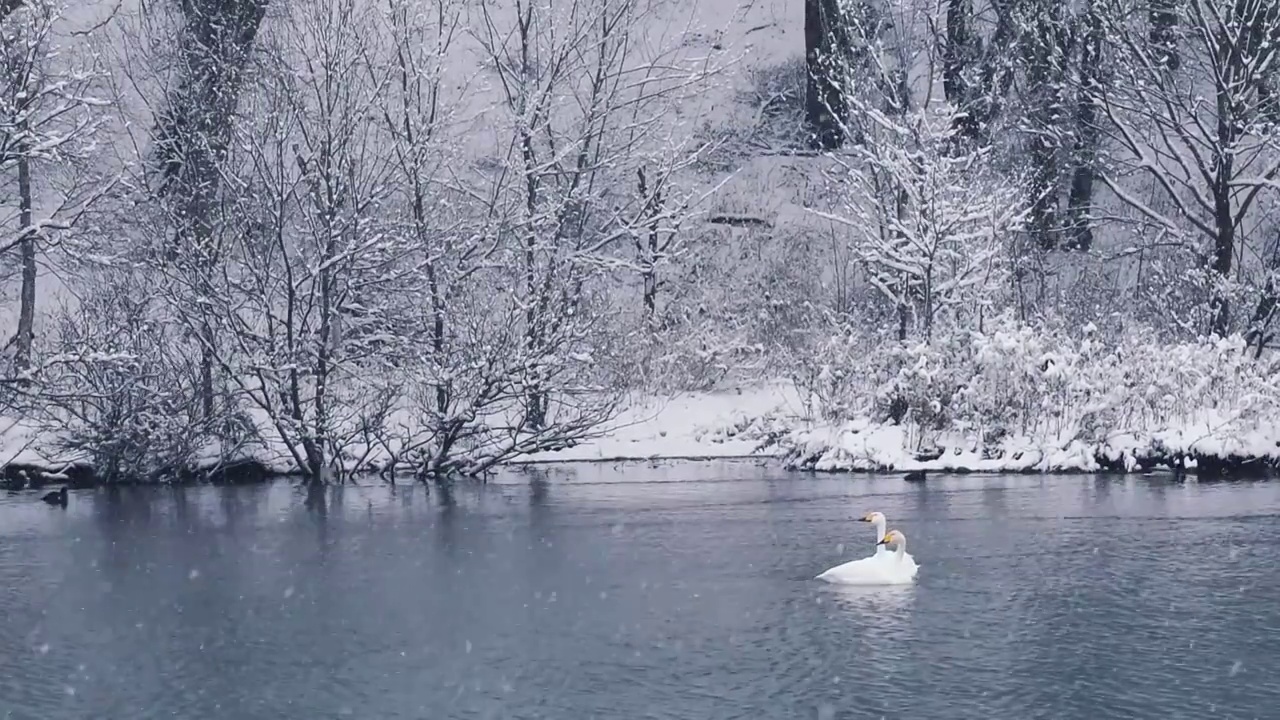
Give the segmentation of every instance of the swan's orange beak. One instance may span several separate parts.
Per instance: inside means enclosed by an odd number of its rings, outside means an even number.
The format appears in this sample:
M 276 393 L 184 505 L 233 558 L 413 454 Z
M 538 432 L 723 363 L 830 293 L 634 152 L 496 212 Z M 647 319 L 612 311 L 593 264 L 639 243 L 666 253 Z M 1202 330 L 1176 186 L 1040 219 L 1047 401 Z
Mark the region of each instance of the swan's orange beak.
M 881 545 L 886 545 L 890 542 L 890 538 L 886 537 L 878 542 L 876 545 L 878 546 Z
M 868 514 L 862 517 L 860 521 L 865 522 L 871 522 L 872 520 L 871 516 L 872 515 Z

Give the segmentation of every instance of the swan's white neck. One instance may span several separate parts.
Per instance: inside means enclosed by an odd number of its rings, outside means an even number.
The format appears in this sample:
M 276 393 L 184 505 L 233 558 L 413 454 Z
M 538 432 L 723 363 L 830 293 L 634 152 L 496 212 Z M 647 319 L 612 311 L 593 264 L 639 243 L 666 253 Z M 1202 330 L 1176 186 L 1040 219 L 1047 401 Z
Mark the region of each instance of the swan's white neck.
M 896 543 L 896 548 L 893 552 L 894 558 L 896 560 L 902 560 L 906 552 L 906 543 L 905 538 L 899 537 Z
M 884 540 L 886 532 L 886 521 L 881 518 L 873 519 L 873 523 L 876 530 L 876 542 L 878 543 Z

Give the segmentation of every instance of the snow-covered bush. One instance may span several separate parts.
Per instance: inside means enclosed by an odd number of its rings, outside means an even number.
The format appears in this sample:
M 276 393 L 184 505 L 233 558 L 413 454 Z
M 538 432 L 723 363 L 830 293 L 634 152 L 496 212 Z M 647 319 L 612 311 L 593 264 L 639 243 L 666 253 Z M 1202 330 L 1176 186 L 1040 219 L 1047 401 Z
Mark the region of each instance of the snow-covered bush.
M 86 457 L 103 481 L 161 481 L 215 467 L 219 462 L 241 458 L 240 450 L 255 439 L 254 430 L 227 395 L 219 395 L 213 418 L 204 416 L 201 405 L 198 347 L 171 318 L 165 317 L 141 278 L 127 271 L 107 271 L 84 287 L 81 303 L 60 313 L 56 333 L 34 376 L 40 416 L 63 450 Z
M 821 263 L 831 259 L 822 255 L 826 238 L 814 237 L 790 228 L 719 228 L 705 230 L 684 256 L 659 312 L 659 321 L 652 332 L 632 339 L 636 356 L 645 358 L 640 387 L 660 392 L 710 389 L 723 381 L 747 382 L 790 374 L 795 356 L 803 357 L 816 329 L 828 325 L 822 307 L 829 303 L 829 289 L 822 284 Z
M 874 324 L 829 319 L 829 331 L 820 335 L 793 358 L 792 379 L 812 400 L 814 414 L 827 421 L 852 417 L 866 417 L 878 422 L 907 423 L 932 428 L 947 427 L 956 394 L 963 386 L 969 362 L 964 356 L 968 349 L 961 334 L 940 335 L 932 342 L 898 342 L 891 337 L 892 332 Z
M 1002 436 L 1074 437 L 1093 414 L 1107 405 L 1106 394 L 1115 387 L 1110 353 L 1094 336 L 1091 327 L 1079 340 L 1049 327 L 1034 328 L 1018 323 L 1008 314 L 1000 317 L 986 333 L 972 333 L 967 341 L 971 350 L 969 366 L 964 370 L 967 376 L 956 410 L 957 428 Z
M 1195 443 L 1216 442 L 1247 436 L 1280 423 L 1280 382 L 1276 378 L 1276 360 L 1254 360 L 1240 336 L 1169 344 L 1153 330 L 1135 331 L 1124 337 L 1106 338 L 1091 324 L 1073 331 L 1054 322 L 1031 326 L 1005 314 L 988 322 L 983 332 L 954 330 L 927 343 L 889 343 L 879 349 L 851 333 L 820 343 L 822 369 L 813 382 L 800 386 L 819 397 L 824 421 L 903 425 L 917 447 L 939 442 L 961 443 L 985 453 L 998 453 L 1010 443 L 1062 449 L 1074 442 L 1101 449 L 1121 437 L 1157 438 L 1178 453 Z
M 921 110 L 892 116 L 872 107 L 862 109 L 870 125 L 864 141 L 851 160 L 842 160 L 831 178 L 842 207 L 837 213 L 818 213 L 847 226 L 852 236 L 852 254 L 862 260 L 867 279 L 900 314 L 900 337 L 905 339 L 909 325 L 927 339 L 950 322 L 976 322 L 1007 288 L 1008 259 L 1005 243 L 1022 225 L 1026 212 L 1015 184 L 991 172 L 988 149 L 957 143 L 956 108 L 943 104 L 936 110 Z
M 880 339 L 849 323 L 833 326 L 828 333 L 819 333 L 811 343 L 796 354 L 791 370 L 790 377 L 802 391 L 810 405 L 809 414 L 827 420 L 835 420 L 871 413 L 874 395 L 866 391 L 874 386 L 874 380 L 868 376 L 871 367 L 862 360 L 873 353 Z

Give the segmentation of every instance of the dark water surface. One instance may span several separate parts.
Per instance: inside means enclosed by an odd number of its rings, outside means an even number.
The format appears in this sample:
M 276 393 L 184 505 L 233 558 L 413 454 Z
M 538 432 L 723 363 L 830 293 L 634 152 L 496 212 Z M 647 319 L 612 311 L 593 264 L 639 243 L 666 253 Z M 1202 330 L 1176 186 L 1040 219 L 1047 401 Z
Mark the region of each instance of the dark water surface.
M 75 492 L 68 510 L 44 507 L 32 493 L 0 496 L 0 718 L 298 718 L 691 718 L 1280 718 L 1280 483 L 1183 483 L 1164 478 L 931 477 L 926 488 L 886 478 L 793 476 L 746 464 L 592 467 L 508 475 L 486 486 L 460 488 L 447 497 L 418 488 L 348 487 L 310 504 L 291 486 Z M 870 552 L 871 530 L 850 518 L 878 509 L 906 533 L 921 570 L 915 587 L 840 591 L 810 580 L 826 567 Z

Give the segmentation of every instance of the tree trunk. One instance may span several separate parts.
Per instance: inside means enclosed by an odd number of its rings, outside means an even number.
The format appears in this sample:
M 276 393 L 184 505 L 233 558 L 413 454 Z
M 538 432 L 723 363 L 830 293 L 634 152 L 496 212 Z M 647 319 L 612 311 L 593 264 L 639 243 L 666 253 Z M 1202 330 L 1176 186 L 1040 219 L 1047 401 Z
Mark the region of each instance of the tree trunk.
M 1260 0 L 1266 4 L 1254 10 L 1251 17 L 1241 18 L 1251 28 L 1244 56 L 1255 57 L 1280 43 L 1280 3 L 1273 0 Z M 1258 97 L 1257 104 L 1259 113 L 1267 122 L 1280 123 L 1280 95 L 1277 91 L 1275 71 L 1250 78 L 1251 83 L 1255 86 Z
M 324 468 L 324 457 L 328 439 L 328 375 L 330 370 L 333 338 L 333 270 L 328 267 L 322 267 L 320 274 L 320 307 L 319 346 L 317 350 L 313 407 L 315 412 L 314 429 L 314 441 L 315 449 L 308 453 L 313 477 L 322 476 Z M 331 232 L 326 251 L 326 259 L 334 258 L 336 251 L 336 245 Z
M 444 367 L 445 363 L 444 349 L 445 345 L 445 308 L 433 262 L 426 267 L 432 311 L 431 345 L 433 356 L 440 367 Z M 442 380 L 435 385 L 436 407 L 437 413 L 442 419 L 447 416 L 450 402 L 450 387 Z
M 995 16 L 995 27 L 989 42 L 985 46 L 973 27 L 975 16 L 972 0 L 947 0 L 947 29 L 942 50 L 945 97 L 960 111 L 955 122 L 961 138 L 978 142 L 987 142 L 991 124 L 1000 113 L 1002 101 L 1012 84 L 1016 63 L 1009 55 L 1017 35 L 1014 15 L 1021 0 L 992 0 L 989 7 Z
M 1148 12 L 1149 16 L 1149 42 L 1160 64 L 1170 71 L 1177 70 L 1180 66 L 1180 58 L 1176 49 L 1178 20 L 1177 9 L 1178 0 L 1149 0 Z
M 525 312 L 526 350 L 530 363 L 541 354 L 537 297 L 538 293 L 537 272 L 537 230 L 531 225 L 525 238 L 524 259 L 526 306 Z M 528 424 L 534 430 L 542 429 L 545 419 L 545 395 L 535 377 L 530 379 L 526 394 L 526 416 Z M 523 139 L 527 177 L 526 198 L 529 223 L 533 223 L 536 212 L 538 187 L 534 168 L 532 140 L 526 133 Z M 535 367 L 535 375 L 541 371 Z
M 971 27 L 973 16 L 972 0 L 948 0 L 946 21 L 947 25 L 943 53 L 944 94 L 948 102 L 962 111 L 956 115 L 955 126 L 963 138 L 978 138 L 981 133 L 977 118 L 970 110 L 973 87 L 970 81 L 974 62 L 977 55 L 976 40 Z
M 1028 118 L 1030 125 L 1029 155 L 1032 166 L 1030 189 L 1030 232 L 1042 250 L 1053 250 L 1057 244 L 1059 196 L 1059 143 L 1062 97 L 1061 87 L 1064 67 L 1060 61 L 1065 39 L 1060 18 L 1061 9 L 1058 0 L 1032 3 L 1028 9 L 1033 15 L 1029 33 L 1024 34 L 1027 83 L 1031 91 L 1032 108 Z
M 165 249 L 165 256 L 172 261 L 187 253 L 196 274 L 195 283 L 199 288 L 208 285 L 205 275 L 216 263 L 213 214 L 221 183 L 220 170 L 245 68 L 269 0 L 183 0 L 179 4 L 185 22 L 180 37 L 183 74 L 177 95 L 170 99 L 170 106 L 161 114 L 155 132 L 157 158 L 163 174 L 159 194 L 169 197 L 177 228 L 171 246 Z M 201 349 L 199 388 L 201 407 L 206 420 L 212 419 L 215 406 L 214 389 L 215 339 L 206 308 L 202 307 L 198 330 Z
M 1093 201 L 1096 160 L 1099 142 L 1099 129 L 1097 121 L 1097 104 L 1102 96 L 1101 78 L 1102 46 L 1104 34 L 1101 19 L 1101 10 L 1096 4 L 1101 0 L 1090 0 L 1086 11 L 1085 32 L 1079 58 L 1081 85 L 1077 98 L 1075 125 L 1072 155 L 1073 170 L 1068 203 L 1068 233 L 1065 243 L 1065 248 L 1087 252 L 1092 248 L 1093 236 L 1089 214 Z
M 30 163 L 25 136 L 26 127 L 24 122 L 16 130 L 21 139 L 17 151 L 17 164 L 19 192 L 19 222 L 21 237 L 20 246 L 22 273 L 19 315 L 16 340 L 15 367 L 19 375 L 30 368 L 34 333 L 34 322 L 36 295 L 36 234 L 32 225 L 32 193 L 30 171 Z
M 840 16 L 838 0 L 805 0 L 805 42 L 807 73 L 806 96 L 806 119 L 811 137 L 811 147 L 820 150 L 831 150 L 841 146 L 843 139 L 841 124 L 846 107 L 845 97 L 840 85 L 842 68 L 847 61 L 847 51 L 837 39 L 841 35 L 838 20 Z
M 643 240 L 636 242 L 640 253 L 639 263 L 641 269 L 643 318 L 650 331 L 656 329 L 657 320 L 656 301 L 658 287 L 656 267 L 661 250 L 660 233 L 660 212 L 662 205 L 662 193 L 660 182 L 650 189 L 644 169 L 640 167 L 637 171 L 638 181 L 638 192 L 644 203 L 644 216 L 648 218 L 646 233 Z
M 1231 207 L 1231 189 L 1225 179 L 1216 183 L 1214 198 L 1215 204 L 1215 228 L 1216 232 L 1214 252 L 1211 268 L 1216 283 L 1225 283 L 1230 277 L 1234 252 L 1234 218 Z M 1227 289 L 1219 286 L 1212 289 L 1210 333 L 1223 337 L 1227 336 L 1230 320 L 1230 305 Z M 1230 176 L 1227 170 L 1223 176 Z
M 1231 183 L 1235 169 L 1235 144 L 1239 137 L 1241 124 L 1237 119 L 1233 101 L 1231 81 L 1237 73 L 1229 73 L 1220 80 L 1216 98 L 1217 123 L 1216 132 L 1217 145 L 1214 149 L 1212 190 L 1214 205 L 1214 244 L 1211 270 L 1218 285 L 1227 282 L 1230 278 L 1235 247 L 1235 216 L 1233 205 L 1234 188 Z M 1225 287 L 1217 286 L 1212 289 L 1210 333 L 1226 337 L 1230 319 L 1229 297 Z
M 1256 344 L 1255 358 L 1260 357 L 1264 349 L 1271 339 L 1270 327 L 1276 313 L 1278 300 L 1276 287 L 1272 278 L 1268 278 L 1251 319 L 1249 329 L 1246 335 L 1246 342 L 1250 345 Z
M 536 257 L 537 235 L 535 230 L 531 228 L 525 240 L 524 259 L 526 304 L 525 313 L 526 351 L 528 355 L 528 361 L 534 364 L 534 377 L 529 379 L 529 383 L 526 389 L 526 418 L 529 426 L 535 430 L 541 429 L 545 422 L 545 394 L 536 376 L 542 371 L 535 360 L 542 354 L 541 334 L 538 325 L 540 320 L 538 312 L 537 293 Z M 530 189 L 531 197 L 537 191 Z

